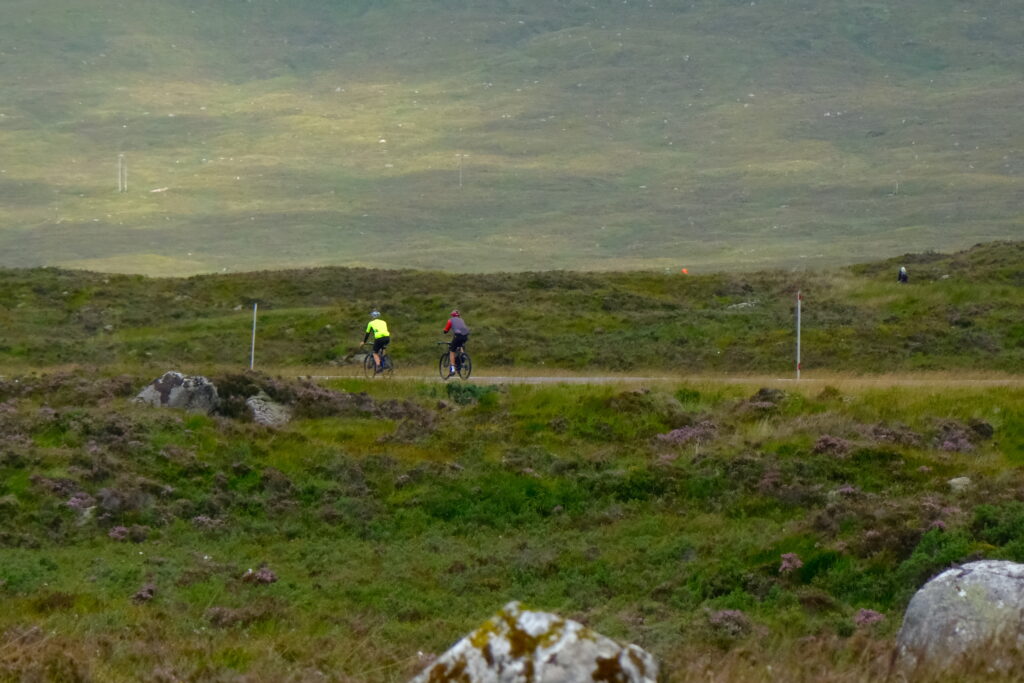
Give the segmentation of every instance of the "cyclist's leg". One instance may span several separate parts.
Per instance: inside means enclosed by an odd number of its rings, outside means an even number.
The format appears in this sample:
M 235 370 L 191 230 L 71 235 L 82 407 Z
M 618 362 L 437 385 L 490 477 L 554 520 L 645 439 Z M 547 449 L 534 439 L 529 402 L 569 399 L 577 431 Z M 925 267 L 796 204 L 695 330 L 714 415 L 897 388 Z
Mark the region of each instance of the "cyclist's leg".
M 374 340 L 373 353 L 375 363 L 375 367 L 378 372 L 381 370 L 381 360 L 382 350 L 386 347 L 390 340 L 390 337 L 382 337 Z
M 460 335 L 458 339 L 458 347 L 456 357 L 459 362 L 455 365 L 457 366 L 461 364 L 462 358 L 466 352 L 466 344 L 468 341 L 468 335 Z
M 449 345 L 449 356 L 450 374 L 453 374 L 455 370 L 456 360 L 456 355 L 460 341 L 461 336 L 457 334 L 453 334 L 453 338 Z
M 464 346 L 468 336 L 455 334 L 450 345 L 450 364 L 452 369 L 454 370 L 457 364 L 458 354 L 464 351 Z

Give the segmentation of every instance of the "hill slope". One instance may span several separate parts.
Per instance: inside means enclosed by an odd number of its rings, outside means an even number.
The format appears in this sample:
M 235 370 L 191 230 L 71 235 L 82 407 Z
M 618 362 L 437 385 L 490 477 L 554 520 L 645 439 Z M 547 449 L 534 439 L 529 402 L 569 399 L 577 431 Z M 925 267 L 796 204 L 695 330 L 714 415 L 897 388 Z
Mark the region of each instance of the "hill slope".
M 449 0 L 247 2 L 8 0 L 0 33 L 0 79 L 6 98 L 0 110 L 0 266 L 61 265 L 102 270 L 169 274 L 333 264 L 454 270 L 627 269 L 697 265 L 737 268 L 859 260 L 888 253 L 963 247 L 976 241 L 1020 236 L 1023 190 L 1019 112 L 1024 102 L 1024 49 L 1019 39 L 1024 7 L 1008 0 L 906 4 L 842 0 L 647 2 L 473 3 Z M 116 159 L 123 152 L 129 165 L 129 192 L 116 193 Z
M 212 364 L 238 367 L 248 364 L 253 302 L 260 303 L 257 364 L 295 372 L 300 365 L 326 367 L 348 357 L 362 337 L 369 310 L 380 307 L 393 333 L 392 354 L 403 365 L 431 366 L 439 356 L 435 342 L 452 307 L 459 307 L 473 331 L 470 350 L 480 369 L 507 366 L 607 370 L 651 369 L 656 371 L 789 373 L 793 366 L 795 293 L 803 291 L 803 363 L 807 371 L 873 372 L 953 369 L 1019 371 L 1024 365 L 1024 242 L 984 244 L 956 254 L 907 254 L 898 259 L 821 272 L 690 275 L 556 272 L 478 275 L 329 268 L 160 279 L 44 269 L 0 271 L 0 363 L 36 367 L 67 363 L 154 365 L 154 370 Z M 908 265 L 912 281 L 905 287 L 894 282 L 898 264 Z

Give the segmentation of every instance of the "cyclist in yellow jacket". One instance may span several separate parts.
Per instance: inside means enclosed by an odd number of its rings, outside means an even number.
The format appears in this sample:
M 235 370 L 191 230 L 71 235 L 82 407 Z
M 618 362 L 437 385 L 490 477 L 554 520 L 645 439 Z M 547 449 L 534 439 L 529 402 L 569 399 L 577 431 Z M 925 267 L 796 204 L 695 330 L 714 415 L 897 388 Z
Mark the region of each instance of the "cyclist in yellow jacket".
M 373 347 L 373 356 L 375 363 L 375 374 L 382 371 L 381 360 L 382 350 L 390 344 L 390 335 L 387 324 L 380 316 L 379 311 L 375 310 L 371 312 L 371 319 L 367 325 L 364 336 L 363 344 L 366 344 L 372 333 L 374 338 Z

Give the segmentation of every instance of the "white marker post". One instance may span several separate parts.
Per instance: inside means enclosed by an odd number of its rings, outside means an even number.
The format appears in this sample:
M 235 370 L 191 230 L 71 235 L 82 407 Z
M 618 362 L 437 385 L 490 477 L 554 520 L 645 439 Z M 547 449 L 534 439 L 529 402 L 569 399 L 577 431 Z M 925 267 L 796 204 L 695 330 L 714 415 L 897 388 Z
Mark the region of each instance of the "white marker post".
M 254 355 L 256 335 L 257 312 L 258 304 L 254 302 L 253 311 L 252 339 L 251 343 L 250 366 L 250 370 L 254 369 Z
M 127 180 L 128 174 L 127 162 L 123 153 L 118 155 L 118 193 L 126 193 L 128 190 Z
M 463 187 L 463 159 L 470 155 L 462 153 L 455 154 L 457 155 L 459 162 L 458 172 L 459 180 L 459 184 L 458 184 L 460 191 Z
M 797 294 L 796 315 L 796 379 L 799 380 L 801 373 L 801 317 L 802 293 L 798 290 Z

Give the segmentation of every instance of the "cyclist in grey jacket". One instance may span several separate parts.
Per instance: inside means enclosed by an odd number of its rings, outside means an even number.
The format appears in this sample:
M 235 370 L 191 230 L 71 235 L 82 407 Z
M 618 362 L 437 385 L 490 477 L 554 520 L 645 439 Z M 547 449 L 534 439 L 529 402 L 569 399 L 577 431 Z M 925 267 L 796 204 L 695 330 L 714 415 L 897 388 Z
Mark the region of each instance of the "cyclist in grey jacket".
M 464 350 L 470 331 L 461 316 L 458 309 L 451 311 L 451 315 L 443 331 L 446 335 L 451 330 L 453 337 L 449 345 L 450 363 L 449 376 L 453 376 L 456 371 L 455 365 L 456 361 L 456 352 L 461 346 Z

